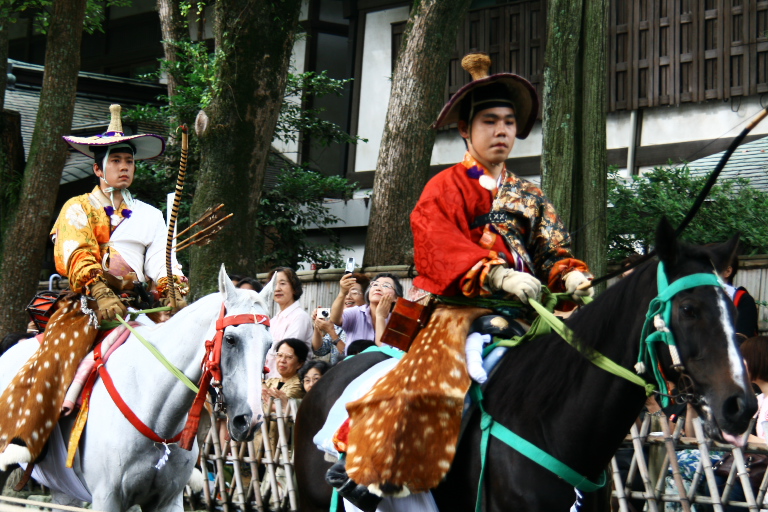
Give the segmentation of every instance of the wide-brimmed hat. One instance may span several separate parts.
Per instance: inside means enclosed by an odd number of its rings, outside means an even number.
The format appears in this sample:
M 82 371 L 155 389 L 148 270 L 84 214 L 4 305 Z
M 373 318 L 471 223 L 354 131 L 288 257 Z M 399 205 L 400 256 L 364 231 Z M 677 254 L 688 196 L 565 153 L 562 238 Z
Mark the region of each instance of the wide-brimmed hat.
M 516 138 L 525 139 L 532 129 L 538 114 L 539 101 L 534 87 L 529 81 L 518 75 L 510 73 L 503 73 L 488 75 L 491 63 L 490 57 L 483 53 L 473 53 L 465 56 L 462 60 L 462 67 L 471 74 L 473 81 L 464 86 L 452 96 L 443 108 L 433 126 L 435 129 L 458 122 L 467 112 L 469 116 L 463 120 L 470 122 L 475 113 L 483 109 L 503 105 L 506 101 L 514 108 L 518 126 Z
M 165 148 L 165 139 L 159 135 L 151 134 L 124 135 L 121 118 L 121 106 L 113 103 L 110 107 L 111 118 L 109 126 L 105 133 L 88 137 L 63 136 L 64 140 L 76 150 L 91 158 L 95 158 L 96 154 L 106 150 L 110 146 L 120 143 L 129 143 L 134 149 L 134 160 L 140 160 L 153 158 L 162 154 Z

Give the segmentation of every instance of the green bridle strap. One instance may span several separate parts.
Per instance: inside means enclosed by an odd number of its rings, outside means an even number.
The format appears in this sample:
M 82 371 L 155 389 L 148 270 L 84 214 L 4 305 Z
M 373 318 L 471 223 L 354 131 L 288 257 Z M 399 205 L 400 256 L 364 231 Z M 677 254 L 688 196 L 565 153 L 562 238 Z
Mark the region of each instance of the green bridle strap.
M 562 293 L 558 294 L 546 293 L 542 295 L 545 305 L 533 299 L 529 299 L 529 303 L 539 315 L 533 322 L 528 332 L 522 336 L 506 339 L 496 340 L 484 350 L 483 357 L 498 346 L 507 347 L 513 347 L 534 339 L 554 331 L 559 335 L 570 345 L 596 366 L 610 373 L 627 380 L 645 389 L 646 395 L 650 396 L 655 390 L 655 386 L 647 382 L 638 375 L 618 364 L 594 349 L 589 349 L 580 344 L 572 330 L 566 326 L 562 320 L 554 315 L 553 311 L 558 302 L 570 294 Z M 591 299 L 585 297 L 585 303 L 590 303 Z
M 196 394 L 200 391 L 198 388 L 188 377 L 169 361 L 165 357 L 155 346 L 150 343 L 131 326 L 118 314 L 116 316 L 117 320 L 129 330 L 169 371 L 187 387 Z
M 480 426 L 482 433 L 480 449 L 481 459 L 481 467 L 478 486 L 478 491 L 475 512 L 482 512 L 482 492 L 485 473 L 489 436 L 495 437 L 528 458 L 561 478 L 574 487 L 583 492 L 592 492 L 601 488 L 606 484 L 607 479 L 604 471 L 597 482 L 593 482 L 570 467 L 510 430 L 494 420 L 492 416 L 485 411 L 483 405 L 483 394 L 479 385 L 474 382 L 470 390 L 473 401 L 478 404 L 481 412 Z
M 650 365 L 660 390 L 663 408 L 669 406 L 668 388 L 664 377 L 659 366 L 658 354 L 655 343 L 662 342 L 667 345 L 675 365 L 681 365 L 674 336 L 669 327 L 671 321 L 672 301 L 678 292 L 700 286 L 710 286 L 723 287 L 723 281 L 714 273 L 699 273 L 685 276 L 669 284 L 663 261 L 658 264 L 657 279 L 658 295 L 650 303 L 641 335 L 640 346 L 636 368 L 637 373 L 644 373 Z

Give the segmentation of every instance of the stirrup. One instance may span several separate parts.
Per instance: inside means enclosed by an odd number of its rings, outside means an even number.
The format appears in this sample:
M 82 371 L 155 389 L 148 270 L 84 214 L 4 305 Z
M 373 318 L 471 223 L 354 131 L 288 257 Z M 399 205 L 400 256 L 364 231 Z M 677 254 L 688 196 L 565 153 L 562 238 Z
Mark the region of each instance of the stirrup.
M 331 486 L 335 487 L 340 495 L 355 506 L 365 512 L 375 512 L 382 498 L 369 490 L 368 488 L 353 481 L 347 474 L 344 460 L 341 460 L 332 466 L 326 473 L 326 480 Z

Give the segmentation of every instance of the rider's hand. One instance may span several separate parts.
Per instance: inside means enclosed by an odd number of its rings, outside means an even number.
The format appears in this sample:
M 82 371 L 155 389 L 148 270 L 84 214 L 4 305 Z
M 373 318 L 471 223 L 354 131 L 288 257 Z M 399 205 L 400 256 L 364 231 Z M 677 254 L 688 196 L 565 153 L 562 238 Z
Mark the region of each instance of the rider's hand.
M 584 273 L 575 270 L 568 273 L 565 277 L 565 284 L 566 292 L 572 295 L 572 298 L 576 301 L 581 301 L 581 298 L 586 296 L 591 298 L 594 294 L 594 288 L 585 286 L 591 281 Z
M 99 322 L 106 320 L 115 320 L 118 314 L 123 318 L 126 316 L 127 310 L 125 306 L 112 290 L 108 287 L 106 283 L 99 278 L 89 286 L 90 294 L 96 302 L 98 310 L 97 314 Z
M 486 283 L 492 291 L 497 291 L 501 290 L 515 296 L 526 305 L 529 298 L 534 299 L 538 297 L 541 291 L 541 284 L 539 280 L 532 275 L 527 273 L 505 268 L 500 265 L 493 267 L 487 277 Z
M 176 307 L 170 311 L 171 316 L 188 305 L 184 298 L 182 296 L 181 292 L 176 285 L 172 285 L 167 288 L 164 292 L 162 297 L 160 298 L 160 302 L 162 306 L 168 306 L 172 305 L 170 294 L 175 292 L 175 297 Z

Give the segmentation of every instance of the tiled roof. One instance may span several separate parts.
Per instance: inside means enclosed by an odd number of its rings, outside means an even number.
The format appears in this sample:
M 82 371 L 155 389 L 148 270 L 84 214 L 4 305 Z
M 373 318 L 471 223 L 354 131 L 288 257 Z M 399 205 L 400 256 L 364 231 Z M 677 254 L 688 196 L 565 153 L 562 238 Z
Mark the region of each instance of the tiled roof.
M 719 180 L 743 178 L 750 180 L 751 186 L 762 191 L 768 192 L 768 136 L 737 147 L 720 175 Z M 721 152 L 693 161 L 688 164 L 692 174 L 697 175 L 708 175 L 716 166 L 725 152 Z
M 14 87 L 6 89 L 5 100 L 5 109 L 17 111 L 21 114 L 21 126 L 22 136 L 26 159 L 28 155 L 38 111 L 40 91 L 40 87 L 17 83 Z M 99 133 L 105 130 L 109 120 L 109 106 L 115 101 L 109 98 L 77 93 L 72 124 L 72 133 L 82 130 L 89 133 Z M 92 160 L 77 152 L 71 151 L 62 173 L 61 184 L 68 183 L 92 176 Z M 106 88 L 113 82 L 137 82 L 139 81 L 80 72 L 80 76 L 95 79 L 103 79 Z M 14 69 L 22 67 L 26 70 L 37 70 L 41 72 L 43 67 L 11 60 L 14 65 Z M 125 133 L 134 133 L 126 125 Z M 144 132 L 143 126 L 139 126 L 138 132 Z M 90 130 L 83 130 L 85 128 L 93 128 Z M 122 102 L 124 106 L 129 103 Z

